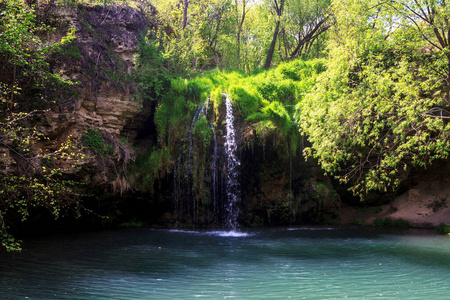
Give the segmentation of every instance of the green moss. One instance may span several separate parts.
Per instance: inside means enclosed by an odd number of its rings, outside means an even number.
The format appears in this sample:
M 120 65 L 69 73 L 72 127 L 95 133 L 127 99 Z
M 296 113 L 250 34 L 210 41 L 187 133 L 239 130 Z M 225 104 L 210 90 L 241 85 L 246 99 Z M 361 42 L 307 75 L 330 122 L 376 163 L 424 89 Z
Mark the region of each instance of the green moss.
M 185 93 L 186 97 L 186 99 L 196 103 L 200 102 L 202 91 L 201 86 L 196 82 L 189 81 L 187 85 Z
M 198 140 L 203 141 L 203 144 L 205 148 L 209 147 L 213 137 L 213 133 L 212 129 L 208 126 L 208 123 L 205 116 L 204 115 L 201 119 L 196 122 L 193 129 L 193 133 L 194 135 Z
M 245 87 L 238 85 L 233 85 L 229 87 L 228 92 L 232 102 L 237 108 L 239 112 L 244 118 L 257 111 L 260 105 L 260 100 L 259 102 L 260 96 L 254 91 L 249 90 Z
M 290 116 L 283 105 L 279 102 L 278 101 L 274 101 L 270 103 L 270 104 L 263 108 L 263 113 L 278 126 L 284 134 L 287 134 L 293 125 L 292 121 Z
M 178 94 L 185 94 L 187 89 L 187 80 L 182 78 L 176 78 L 171 80 L 171 87 L 172 91 Z
M 260 112 L 255 112 L 246 118 L 245 121 L 249 123 L 254 123 L 259 122 L 266 119 L 266 115 L 264 113 Z

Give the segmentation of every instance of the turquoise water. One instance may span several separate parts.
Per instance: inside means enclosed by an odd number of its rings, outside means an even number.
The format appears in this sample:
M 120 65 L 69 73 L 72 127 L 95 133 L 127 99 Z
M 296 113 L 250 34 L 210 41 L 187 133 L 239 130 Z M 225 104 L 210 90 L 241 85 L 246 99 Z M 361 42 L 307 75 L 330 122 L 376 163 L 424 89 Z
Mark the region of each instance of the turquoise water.
M 450 237 L 436 235 L 428 231 L 414 231 L 390 232 L 358 228 L 280 228 L 251 230 L 239 233 L 233 232 L 180 231 L 139 229 L 77 234 L 41 239 L 26 243 L 22 254 L 0 254 L 0 299 L 258 299 L 445 299 L 450 297 Z

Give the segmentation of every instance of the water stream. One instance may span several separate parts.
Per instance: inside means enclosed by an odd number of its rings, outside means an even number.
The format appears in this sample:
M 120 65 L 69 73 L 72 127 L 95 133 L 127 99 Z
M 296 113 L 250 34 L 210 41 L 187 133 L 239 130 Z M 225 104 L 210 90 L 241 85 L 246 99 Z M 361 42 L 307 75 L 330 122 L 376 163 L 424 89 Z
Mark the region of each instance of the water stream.
M 227 158 L 227 169 L 226 174 L 227 178 L 227 182 L 226 186 L 227 190 L 227 205 L 226 209 L 227 213 L 226 224 L 226 228 L 236 229 L 238 226 L 239 206 L 239 196 L 240 190 L 238 178 L 239 174 L 238 169 L 240 162 L 237 156 L 237 152 L 236 133 L 234 127 L 234 118 L 232 104 L 228 96 L 225 93 L 226 115 L 226 135 L 225 150 Z
M 211 299 L 420 299 L 446 299 L 450 293 L 450 242 L 449 236 L 440 236 L 428 231 L 385 231 L 366 228 L 327 228 L 308 227 L 300 228 L 256 229 L 245 232 L 211 231 L 180 231 L 141 229 L 75 234 L 38 239 L 25 243 L 25 250 L 20 254 L 0 253 L 0 299 L 192 299 L 196 298 Z

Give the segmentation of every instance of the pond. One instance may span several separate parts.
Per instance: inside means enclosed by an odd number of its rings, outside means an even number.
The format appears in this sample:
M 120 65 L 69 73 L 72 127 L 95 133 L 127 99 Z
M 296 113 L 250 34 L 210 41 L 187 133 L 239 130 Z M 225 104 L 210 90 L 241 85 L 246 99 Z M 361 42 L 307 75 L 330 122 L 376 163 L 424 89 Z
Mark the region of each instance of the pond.
M 192 299 L 196 298 L 215 299 L 384 299 L 441 299 L 450 295 L 450 237 L 437 235 L 432 232 L 423 230 L 392 231 L 378 230 L 371 228 L 340 228 L 305 227 L 301 228 L 251 229 L 242 232 L 135 229 L 73 234 L 36 239 L 25 244 L 25 250 L 20 254 L 0 253 L 0 299 Z

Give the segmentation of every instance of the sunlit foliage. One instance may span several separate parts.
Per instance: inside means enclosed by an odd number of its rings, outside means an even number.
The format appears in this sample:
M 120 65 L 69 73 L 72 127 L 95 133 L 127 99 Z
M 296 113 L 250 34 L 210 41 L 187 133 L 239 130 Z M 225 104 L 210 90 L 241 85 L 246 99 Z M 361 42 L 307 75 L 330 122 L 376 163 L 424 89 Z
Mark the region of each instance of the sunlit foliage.
M 315 156 L 327 172 L 350 184 L 354 193 L 363 196 L 370 191 L 388 191 L 396 188 L 411 166 L 427 167 L 435 160 L 448 158 L 450 152 L 449 127 L 449 60 L 448 32 L 449 8 L 444 1 L 385 1 L 335 1 L 332 7 L 337 21 L 329 46 L 330 56 L 327 62 L 327 71 L 321 75 L 313 91 L 298 106 L 299 125 L 312 144 L 305 154 Z

